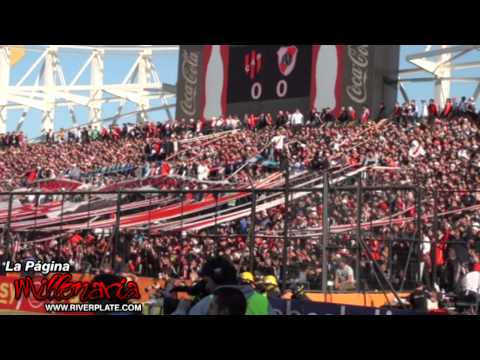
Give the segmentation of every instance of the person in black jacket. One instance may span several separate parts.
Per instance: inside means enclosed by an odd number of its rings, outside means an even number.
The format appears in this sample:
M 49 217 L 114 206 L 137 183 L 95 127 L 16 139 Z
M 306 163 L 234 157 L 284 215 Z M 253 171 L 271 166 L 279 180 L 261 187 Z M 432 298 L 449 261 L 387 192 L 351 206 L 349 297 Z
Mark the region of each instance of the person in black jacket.
M 321 121 L 325 124 L 327 124 L 327 126 L 334 123 L 336 119 L 334 111 L 330 108 L 328 107 L 324 109 L 323 108 L 321 115 Z
M 386 116 L 386 110 L 384 102 L 381 102 L 379 108 L 378 114 L 376 118 L 376 120 L 377 122 L 385 118 Z
M 458 285 L 462 275 L 462 265 L 460 261 L 457 257 L 456 250 L 451 246 L 448 251 L 448 259 L 445 268 L 442 281 L 443 282 L 442 286 L 446 291 L 450 292 L 454 292 Z
M 349 114 L 345 107 L 343 106 L 342 105 L 340 112 L 340 116 L 339 114 L 338 120 L 341 125 L 346 125 L 348 122 L 349 118 Z
M 398 102 L 397 102 L 394 107 L 394 109 L 392 115 L 393 118 L 396 123 L 399 124 L 402 116 L 402 108 Z
M 5 268 L 3 265 L 3 263 L 7 260 L 7 256 L 5 255 L 5 251 L 3 247 L 0 247 L 0 276 L 5 276 L 6 274 Z
M 89 143 L 90 141 L 89 142 L 89 137 L 87 128 L 83 128 L 81 132 L 81 135 L 82 143 Z
M 430 296 L 429 294 L 424 287 L 422 283 L 417 283 L 417 285 L 415 291 L 410 294 L 409 298 L 408 298 L 410 303 L 413 310 L 418 312 L 421 313 L 427 313 L 428 311 L 428 299 Z
M 146 159 L 150 161 L 152 158 L 152 154 L 151 156 L 152 151 L 152 147 L 150 143 L 151 142 L 147 142 L 144 147 L 144 154 Z
M 314 158 L 311 163 L 311 168 L 316 171 L 323 171 L 328 169 L 329 167 L 329 162 L 327 158 L 322 155 L 324 154 L 319 151 L 318 150 L 315 154 Z
M 468 101 L 466 104 L 466 115 L 470 117 L 473 121 L 477 120 L 477 116 L 474 98 L 472 97 L 471 96 L 468 100 Z
M 284 126 L 287 122 L 287 117 L 284 113 L 283 111 L 279 111 L 276 117 L 275 122 L 275 128 L 277 129 Z
M 267 124 L 266 119 L 266 115 L 263 113 L 261 113 L 258 119 L 257 125 L 257 129 L 261 129 L 265 128 Z
M 173 152 L 174 148 L 173 147 L 173 142 L 169 140 L 163 143 L 162 146 L 164 150 L 166 157 L 167 157 L 174 153 Z
M 122 129 L 121 136 L 122 138 L 126 138 L 128 134 L 128 127 L 126 123 L 124 123 Z
M 310 116 L 309 121 L 307 124 L 310 126 L 316 127 L 320 126 L 321 122 L 321 116 L 320 112 L 318 112 L 316 108 L 313 108 L 310 113 Z

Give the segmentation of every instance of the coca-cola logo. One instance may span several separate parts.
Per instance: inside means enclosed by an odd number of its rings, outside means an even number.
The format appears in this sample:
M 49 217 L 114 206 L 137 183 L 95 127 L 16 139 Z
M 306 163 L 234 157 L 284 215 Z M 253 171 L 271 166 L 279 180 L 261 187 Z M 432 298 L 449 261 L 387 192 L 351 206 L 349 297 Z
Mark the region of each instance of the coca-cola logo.
M 349 58 L 352 63 L 352 71 L 351 84 L 347 86 L 347 93 L 351 100 L 358 104 L 366 103 L 367 95 L 367 74 L 369 62 L 368 59 L 369 54 L 368 50 L 368 45 L 348 45 L 348 54 Z
M 197 104 L 196 100 L 197 90 L 197 86 L 199 79 L 199 54 L 195 52 L 190 52 L 187 50 L 183 50 L 182 58 L 181 73 L 181 78 L 183 79 L 184 85 L 183 97 L 180 103 L 181 109 L 186 115 L 190 116 L 194 116 L 197 110 Z

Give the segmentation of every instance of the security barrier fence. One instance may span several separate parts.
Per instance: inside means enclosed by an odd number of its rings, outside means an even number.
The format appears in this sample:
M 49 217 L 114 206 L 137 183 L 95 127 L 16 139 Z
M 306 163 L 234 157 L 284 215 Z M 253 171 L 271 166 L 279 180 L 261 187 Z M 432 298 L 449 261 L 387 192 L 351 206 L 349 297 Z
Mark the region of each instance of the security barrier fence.
M 308 290 L 325 292 L 346 291 L 401 291 L 413 289 L 419 281 L 429 285 L 442 282 L 444 262 L 450 247 L 465 246 L 469 249 L 477 243 L 455 236 L 445 240 L 445 233 L 467 232 L 474 227 L 479 206 L 476 191 L 435 191 L 407 185 L 372 186 L 359 175 L 350 173 L 341 184 L 325 173 L 307 174 L 296 172 L 288 175 L 282 186 L 254 186 L 243 189 L 228 189 L 217 187 L 211 189 L 145 190 L 121 190 L 110 192 L 17 192 L 0 194 L 1 249 L 5 258 L 18 261 L 28 258 L 46 261 L 69 261 L 76 272 L 93 273 L 109 268 L 117 272 L 128 272 L 155 278 L 170 277 L 195 281 L 198 277 L 198 271 L 205 259 L 214 255 L 229 256 L 239 271 L 250 271 L 259 276 L 270 274 L 276 275 L 284 289 L 299 284 Z M 350 270 L 353 274 L 352 282 L 344 281 Z

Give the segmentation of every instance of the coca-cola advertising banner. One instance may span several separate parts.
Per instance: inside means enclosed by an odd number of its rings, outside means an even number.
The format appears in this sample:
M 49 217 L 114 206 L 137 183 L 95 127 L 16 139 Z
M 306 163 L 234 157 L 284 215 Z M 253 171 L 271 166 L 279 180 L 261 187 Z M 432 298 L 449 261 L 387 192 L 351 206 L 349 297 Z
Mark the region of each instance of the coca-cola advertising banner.
M 352 106 L 360 113 L 362 106 L 368 106 L 374 115 L 383 101 L 387 111 L 393 108 L 397 95 L 395 79 L 396 80 L 399 62 L 399 45 L 244 45 L 240 46 L 220 45 L 188 45 L 180 47 L 180 55 L 177 91 L 177 118 L 211 118 L 233 114 L 241 117 L 249 113 L 275 113 L 279 110 L 295 111 L 298 107 L 305 114 L 313 108 L 320 109 L 329 108 L 335 110 L 338 114 L 342 106 Z
M 344 49 L 344 55 L 343 78 L 344 84 L 342 94 L 342 106 L 352 106 L 359 113 L 363 105 L 372 109 L 372 114 L 376 115 L 381 103 L 384 102 L 387 111 L 392 111 L 397 98 L 397 87 L 396 83 L 399 64 L 399 57 L 400 45 L 343 45 Z
M 177 98 L 176 117 L 179 119 L 183 118 L 187 119 L 192 118 L 198 119 L 200 116 L 200 102 L 203 59 L 203 45 L 183 45 L 180 47 L 177 86 Z

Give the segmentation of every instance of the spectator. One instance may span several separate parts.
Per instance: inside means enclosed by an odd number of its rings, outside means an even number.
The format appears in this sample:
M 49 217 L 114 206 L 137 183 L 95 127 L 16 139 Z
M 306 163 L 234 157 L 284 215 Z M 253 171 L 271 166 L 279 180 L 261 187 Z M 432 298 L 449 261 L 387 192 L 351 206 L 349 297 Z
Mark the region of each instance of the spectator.
M 477 298 L 480 294 L 480 273 L 478 263 L 469 263 L 469 272 L 463 276 L 460 285 L 460 294 L 461 298 L 475 302 L 477 301 Z
M 383 119 L 387 116 L 386 111 L 385 105 L 384 102 L 381 102 L 379 106 L 379 108 L 377 116 L 375 120 L 378 122 L 379 121 Z
M 466 109 L 466 115 L 475 120 L 477 119 L 476 109 L 475 102 L 473 97 L 470 97 L 467 102 L 465 107 Z
M 434 100 L 435 99 L 430 99 L 429 102 L 428 108 L 428 112 L 429 120 L 433 121 L 433 119 L 438 117 L 438 107 Z
M 409 115 L 413 118 L 414 122 L 415 121 L 417 120 L 419 116 L 417 115 L 419 114 L 416 102 L 415 100 L 412 100 L 410 101 L 410 105 L 411 111 Z
M 321 120 L 322 123 L 328 126 L 331 126 L 335 121 L 335 117 L 332 110 L 331 109 L 327 107 L 328 108 L 322 109 L 322 112 L 320 116 Z
M 396 121 L 399 125 L 402 115 L 402 108 L 398 102 L 397 102 L 394 107 L 394 108 L 392 116 L 395 122 Z
M 321 122 L 321 115 L 317 110 L 316 108 L 312 108 L 311 112 L 310 113 L 310 117 L 309 122 L 308 122 L 310 126 L 319 126 Z
M 363 106 L 362 109 L 361 123 L 364 124 L 366 124 L 370 119 L 370 111 L 367 106 Z
M 468 117 L 458 117 L 451 114 L 448 121 L 437 119 L 431 124 L 408 131 L 393 123 L 386 128 L 338 127 L 335 123 L 328 127 L 303 127 L 294 135 L 292 129 L 277 129 L 267 126 L 254 134 L 246 128 L 228 136 L 218 135 L 218 139 L 198 140 L 187 138 L 186 129 L 177 131 L 175 137 L 151 138 L 150 127 L 129 126 L 126 138 L 123 131 L 118 139 L 107 133 L 107 137 L 80 144 L 74 138 L 61 145 L 59 135 L 50 145 L 25 143 L 24 148 L 17 148 L 11 133 L 3 136 L 0 160 L 0 187 L 8 191 L 25 185 L 32 186 L 39 178 L 54 180 L 72 176 L 90 186 L 94 183 L 115 186 L 119 182 L 131 178 L 135 171 L 125 171 L 127 165 L 132 166 L 144 175 L 150 170 L 149 182 L 160 189 L 215 187 L 198 182 L 212 180 L 223 167 L 231 174 L 250 159 L 255 159 L 255 164 L 245 166 L 231 179 L 234 186 L 248 185 L 247 176 L 255 180 L 264 178 L 273 172 L 264 163 L 270 156 L 270 151 L 277 143 L 264 150 L 265 145 L 276 136 L 285 136 L 290 141 L 288 158 L 292 167 L 311 170 L 329 167 L 335 170 L 347 166 L 357 169 L 365 165 L 392 166 L 398 170 L 366 170 L 362 176 L 365 185 L 400 184 L 413 184 L 425 188 L 425 204 L 421 212 L 426 216 L 423 227 L 429 239 L 437 238 L 427 232 L 433 227 L 427 216 L 432 216 L 433 208 L 431 190 L 436 189 L 473 189 L 479 181 L 478 124 Z M 157 276 L 160 271 L 184 277 L 194 276 L 207 256 L 219 250 L 238 260 L 235 264 L 239 269 L 248 265 L 248 248 L 245 237 L 249 229 L 248 218 L 224 224 L 225 234 L 236 234 L 220 243 L 204 234 L 197 238 L 193 232 L 186 240 L 174 235 L 144 235 L 155 242 L 136 242 L 123 261 L 140 274 L 145 276 Z M 436 260 L 442 287 L 450 287 L 455 280 L 451 275 L 452 261 L 445 265 L 442 260 L 451 247 L 454 251 L 461 265 L 472 259 L 471 249 L 480 247 L 480 235 L 474 224 L 475 220 L 464 211 L 456 214 L 439 216 L 441 233 L 435 250 Z M 307 277 L 320 284 L 321 269 L 314 239 L 307 238 L 295 244 L 289 251 L 288 276 L 296 277 L 303 265 L 308 266 Z M 407 209 L 415 206 L 414 200 L 395 193 L 375 197 L 371 205 L 366 201 L 362 222 L 376 221 L 396 212 L 406 211 L 408 218 L 416 217 L 416 213 Z M 99 268 L 103 262 L 112 262 L 106 255 L 109 236 L 97 236 L 98 244 L 87 246 L 81 242 L 61 251 L 63 257 L 75 257 L 77 264 L 93 264 L 92 269 Z M 295 233 L 321 226 L 322 201 L 308 195 L 294 201 L 299 210 L 289 230 Z M 380 261 L 387 261 L 385 245 L 389 236 L 395 239 L 414 236 L 416 228 L 407 222 L 392 225 L 392 231 L 381 232 L 374 228 L 375 240 L 368 243 Z M 399 284 L 404 280 L 407 288 L 412 281 L 412 269 L 403 274 L 410 244 L 393 239 L 391 279 Z M 257 268 L 269 273 L 277 273 L 281 263 L 274 253 L 282 250 L 277 243 L 260 238 L 256 246 Z M 356 223 L 355 196 L 340 197 L 330 215 L 334 226 Z M 277 206 L 260 216 L 256 225 L 257 232 L 272 235 L 282 234 L 282 207 Z M 438 212 L 455 211 L 467 206 L 476 206 L 480 199 L 475 196 L 457 195 L 447 193 L 438 200 Z M 424 281 L 428 284 L 431 250 L 421 247 Z M 340 247 L 338 253 L 352 242 L 352 231 L 344 231 L 333 242 Z M 45 258 L 56 256 L 56 251 L 37 243 L 37 254 Z M 207 175 L 199 177 L 195 170 L 198 165 L 213 169 Z M 30 199 L 20 200 L 26 203 L 35 202 L 38 197 L 33 194 Z M 149 150 L 146 144 L 150 144 L 151 161 L 145 161 Z M 190 179 L 171 178 L 180 173 Z M 452 224 L 451 232 L 444 229 L 444 224 Z M 170 160 L 155 163 L 166 158 L 165 149 L 169 154 Z M 39 203 L 52 201 L 44 195 Z M 30 235 L 29 241 L 39 239 L 39 235 Z M 353 261 L 351 255 L 345 255 L 347 262 Z M 160 159 L 156 156 L 160 151 L 164 157 Z M 36 218 L 45 220 L 43 213 Z M 354 274 L 358 282 L 361 274 Z M 419 259 L 414 251 L 412 258 Z M 71 169 L 75 163 L 79 169 Z M 414 156 L 416 148 L 420 155 Z M 350 179 L 352 185 L 358 180 Z
M 450 292 L 455 292 L 457 289 L 464 270 L 460 261 L 457 257 L 456 253 L 453 247 L 448 250 L 448 257 L 444 273 L 444 280 L 443 278 L 444 283 L 443 287 Z
M 298 108 L 295 112 L 292 116 L 291 123 L 293 127 L 294 133 L 297 133 L 301 130 L 300 129 L 304 124 L 304 119 L 303 115 Z
M 355 123 L 357 119 L 356 111 L 355 111 L 353 107 L 349 106 L 348 109 L 348 122 L 351 124 Z
M 276 297 L 280 296 L 280 291 L 278 282 L 275 276 L 273 275 L 266 275 L 259 283 L 257 287 L 260 293 L 261 293 L 265 296 Z
M 275 129 L 277 129 L 285 125 L 286 121 L 285 122 L 285 117 L 283 113 L 283 111 L 279 111 L 276 116 L 274 122 Z
M 457 113 L 456 115 L 461 116 L 465 116 L 466 114 L 466 97 L 462 95 L 460 103 L 458 104 Z
M 421 100 L 421 118 L 424 119 L 428 119 L 429 114 L 428 111 L 428 107 L 425 100 Z
M 339 266 L 335 273 L 335 289 L 344 291 L 345 290 L 352 290 L 355 286 L 355 282 L 353 270 L 346 262 L 342 257 L 339 261 Z
M 338 120 L 340 124 L 345 125 L 348 123 L 349 119 L 349 114 L 346 109 L 346 108 L 342 106 L 340 112 L 340 116 L 339 114 Z
M 451 100 L 452 99 L 447 99 L 446 103 L 441 115 L 444 118 L 448 118 L 451 114 L 453 110 L 453 106 Z M 463 113 L 464 113 L 464 106 L 462 102 L 460 105 L 460 112 Z M 464 99 L 463 97 L 462 99 Z

